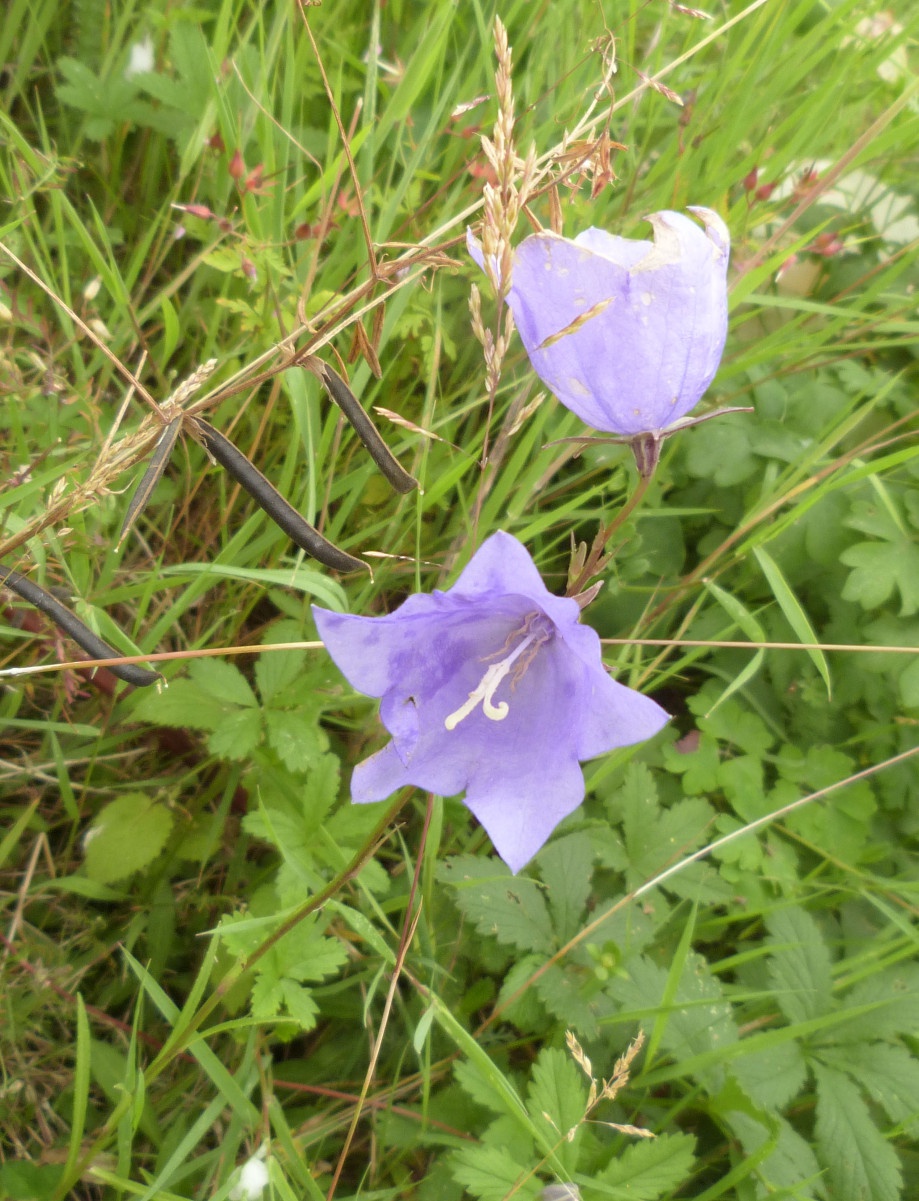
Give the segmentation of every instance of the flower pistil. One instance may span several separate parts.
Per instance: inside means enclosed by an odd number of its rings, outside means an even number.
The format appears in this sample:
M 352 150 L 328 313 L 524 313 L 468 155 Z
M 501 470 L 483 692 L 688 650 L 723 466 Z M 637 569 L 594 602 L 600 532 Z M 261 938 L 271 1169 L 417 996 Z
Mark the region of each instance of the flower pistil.
M 551 639 L 552 631 L 545 619 L 539 620 L 540 615 L 534 613 L 528 616 L 521 627 L 510 635 L 503 649 L 511 645 L 520 634 L 526 635 L 502 659 L 488 667 L 477 687 L 469 693 L 465 702 L 444 719 L 444 727 L 451 732 L 482 703 L 483 715 L 493 721 L 503 721 L 509 713 L 509 704 L 505 701 L 494 702 L 495 693 L 507 675 L 515 668 L 511 687 L 516 685 L 534 659 L 539 647 Z

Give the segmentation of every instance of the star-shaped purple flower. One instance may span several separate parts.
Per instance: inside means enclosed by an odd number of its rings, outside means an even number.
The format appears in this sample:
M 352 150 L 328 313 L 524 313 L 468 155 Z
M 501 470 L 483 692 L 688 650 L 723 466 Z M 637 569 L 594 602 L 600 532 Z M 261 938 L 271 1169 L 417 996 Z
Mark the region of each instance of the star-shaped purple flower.
M 653 241 L 633 241 L 592 227 L 571 240 L 547 231 L 530 235 L 515 249 L 508 302 L 533 368 L 561 402 L 592 427 L 634 441 L 648 434 L 655 440 L 693 409 L 712 381 L 721 358 L 727 332 L 727 270 L 730 242 L 727 226 L 712 209 L 694 207 L 705 228 L 680 212 L 662 211 L 646 218 L 653 228 Z M 469 233 L 467 240 L 470 253 L 481 267 L 484 261 L 481 246 Z
M 330 655 L 356 690 L 381 699 L 380 718 L 393 739 L 355 768 L 351 796 L 356 803 L 380 801 L 406 784 L 445 796 L 466 792 L 465 803 L 486 829 L 501 857 L 515 873 L 541 848 L 557 824 L 580 804 L 586 791 L 580 761 L 651 737 L 665 725 L 669 716 L 652 700 L 614 681 L 604 669 L 597 632 L 580 623 L 578 602 L 549 593 L 522 543 L 502 531 L 485 540 L 449 591 L 412 596 L 390 615 L 376 618 L 344 615 L 313 606 L 316 625 Z

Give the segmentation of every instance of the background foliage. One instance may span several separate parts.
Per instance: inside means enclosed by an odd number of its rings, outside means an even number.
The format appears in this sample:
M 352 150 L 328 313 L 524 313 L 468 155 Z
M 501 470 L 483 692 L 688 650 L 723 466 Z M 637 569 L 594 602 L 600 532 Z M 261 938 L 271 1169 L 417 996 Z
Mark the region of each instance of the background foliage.
M 126 689 L 104 670 L 70 669 L 3 680 L 0 1192 L 15 1198 L 197 1198 L 247 1195 L 239 1167 L 258 1155 L 274 1197 L 536 1198 L 550 1182 L 576 1182 L 583 1198 L 895 1201 L 919 1190 L 919 972 L 916 911 L 919 678 L 919 645 L 919 447 L 916 440 L 916 6 L 776 0 L 718 5 L 708 20 L 662 2 L 507 2 L 499 11 L 513 45 L 518 147 L 534 144 L 544 173 L 531 215 L 549 225 L 554 182 L 567 235 L 592 224 L 643 237 L 642 214 L 699 203 L 719 210 L 733 231 L 731 334 L 709 403 L 754 406 L 669 440 L 651 490 L 620 535 L 603 593 L 589 611 L 620 679 L 653 694 L 675 717 L 660 738 L 588 765 L 589 797 L 520 877 L 510 877 L 460 803 L 416 796 L 351 808 L 347 773 L 379 735 L 370 701 L 350 695 L 320 649 L 258 650 L 315 638 L 309 603 L 372 614 L 446 581 L 484 536 L 503 527 L 528 545 L 550 585 L 563 589 L 571 538 L 589 540 L 632 491 L 635 474 L 625 447 L 546 447 L 582 429 L 536 382 L 515 340 L 493 406 L 469 318 L 465 225 L 476 220 L 488 167 L 477 140 L 494 122 L 493 8 L 478 2 L 295 5 L 212 0 L 190 5 L 13 0 L 0 30 L 0 240 L 4 560 L 61 597 L 121 653 L 182 652 L 163 667 L 168 691 Z M 196 399 L 299 510 L 351 553 L 373 552 L 374 578 L 336 577 L 306 559 L 191 438 L 180 442 L 135 531 L 117 543 L 129 496 L 160 427 L 140 395 L 127 396 L 114 355 L 161 401 L 210 358 L 217 368 Z M 395 498 L 309 372 L 295 367 L 254 381 L 248 367 L 281 365 L 283 338 L 339 365 L 423 490 Z M 75 658 L 73 648 L 40 614 L 3 593 L 3 663 L 20 667 Z M 640 1028 L 645 1046 L 603 1090 Z M 802 644 L 809 650 L 721 646 L 733 642 Z M 237 645 L 240 658 L 195 656 Z

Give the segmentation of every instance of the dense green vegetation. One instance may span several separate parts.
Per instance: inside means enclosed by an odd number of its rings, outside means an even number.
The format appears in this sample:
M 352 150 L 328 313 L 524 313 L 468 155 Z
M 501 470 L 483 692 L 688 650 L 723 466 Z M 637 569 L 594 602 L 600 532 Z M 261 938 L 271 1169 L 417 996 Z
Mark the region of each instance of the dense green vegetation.
M 539 1198 L 548 1184 L 575 1183 L 583 1200 L 898 1201 L 919 1195 L 919 458 L 916 344 L 919 11 L 907 1 L 724 0 L 707 18 L 661 0 L 454 2 L 203 0 L 194 5 L 11 0 L 0 28 L 0 400 L 3 424 L 0 561 L 52 594 L 121 656 L 153 655 L 169 686 L 135 687 L 75 664 L 82 653 L 48 617 L 7 589 L 1 595 L 3 743 L 0 765 L 0 1197 L 177 1199 L 255 1196 L 265 1166 L 267 1198 Z M 589 796 L 526 868 L 513 877 L 461 801 L 404 789 L 380 805 L 349 804 L 350 769 L 384 741 L 375 702 L 352 691 L 317 641 L 310 604 L 371 616 L 451 582 L 484 538 L 502 528 L 526 545 L 550 589 L 564 593 L 573 543 L 586 543 L 636 495 L 637 469 L 626 445 L 561 443 L 586 429 L 539 384 L 516 335 L 490 374 L 468 308 L 476 284 L 484 329 L 499 338 L 504 317 L 465 247 L 493 173 L 481 144 L 499 118 L 494 18 L 509 31 L 517 155 L 535 148 L 536 172 L 515 241 L 539 225 L 646 237 L 645 214 L 699 204 L 718 211 L 732 232 L 730 335 L 720 370 L 700 409 L 752 407 L 669 437 L 650 485 L 616 530 L 600 596 L 584 611 L 618 680 L 653 696 L 674 718 L 659 736 L 585 764 Z M 121 541 L 122 523 L 166 422 L 197 413 L 223 432 L 325 538 L 373 568 L 346 575 L 307 558 L 180 421 L 164 471 Z M 321 362 L 344 375 L 419 490 L 394 493 L 320 384 Z

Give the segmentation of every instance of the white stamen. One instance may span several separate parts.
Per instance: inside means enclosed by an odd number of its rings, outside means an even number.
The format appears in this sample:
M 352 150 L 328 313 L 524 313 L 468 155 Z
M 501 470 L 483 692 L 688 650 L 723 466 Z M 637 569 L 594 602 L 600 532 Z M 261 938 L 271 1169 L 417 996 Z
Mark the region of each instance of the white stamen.
M 503 700 L 494 705 L 493 700 L 495 692 L 515 662 L 528 646 L 535 641 L 545 641 L 546 637 L 544 630 L 536 629 L 527 637 L 506 657 L 486 670 L 477 688 L 469 694 L 465 703 L 444 719 L 444 726 L 450 732 L 476 709 L 481 701 L 484 716 L 494 721 L 504 720 L 509 713 L 509 705 Z

